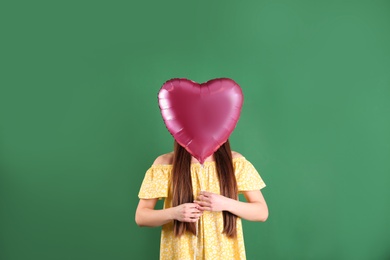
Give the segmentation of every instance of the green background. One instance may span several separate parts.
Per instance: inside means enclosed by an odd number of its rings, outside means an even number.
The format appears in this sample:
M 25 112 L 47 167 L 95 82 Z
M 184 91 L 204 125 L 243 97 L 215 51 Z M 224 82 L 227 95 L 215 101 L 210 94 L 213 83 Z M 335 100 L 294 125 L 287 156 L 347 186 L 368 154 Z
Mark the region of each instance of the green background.
M 231 77 L 242 86 L 245 98 L 241 117 L 231 139 L 233 149 L 241 153 L 255 165 L 268 186 L 262 190 L 269 207 L 270 215 L 265 223 L 244 222 L 247 259 L 390 259 L 390 1 L 289 1 L 53 1 L 1 1 L 0 6 L 0 72 L 0 260 L 158 259 L 160 228 L 139 228 L 134 220 L 139 188 L 145 172 L 157 156 L 172 150 L 173 140 L 164 126 L 157 104 L 157 92 L 165 81 L 174 77 L 185 77 L 200 82 L 219 77 Z

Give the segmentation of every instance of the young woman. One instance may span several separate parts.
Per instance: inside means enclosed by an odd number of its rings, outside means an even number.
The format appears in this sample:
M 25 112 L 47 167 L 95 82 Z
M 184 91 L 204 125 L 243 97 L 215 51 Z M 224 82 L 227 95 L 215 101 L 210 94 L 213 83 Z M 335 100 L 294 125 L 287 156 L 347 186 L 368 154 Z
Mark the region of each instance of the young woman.
M 262 179 L 252 164 L 244 157 L 238 153 L 230 151 L 229 139 L 211 156 L 206 159 L 203 166 L 182 147 L 175 141 L 174 152 L 159 156 L 147 171 L 140 189 L 139 196 L 140 200 L 136 212 L 135 220 L 138 225 L 150 227 L 162 226 L 160 250 L 160 259 L 164 260 L 181 259 L 246 259 L 241 219 L 264 222 L 268 217 L 268 208 L 260 190 L 266 186 Z M 157 210 L 155 207 L 157 200 L 165 198 L 163 209 Z M 246 202 L 242 202 L 237 199 L 240 192 L 246 197 Z

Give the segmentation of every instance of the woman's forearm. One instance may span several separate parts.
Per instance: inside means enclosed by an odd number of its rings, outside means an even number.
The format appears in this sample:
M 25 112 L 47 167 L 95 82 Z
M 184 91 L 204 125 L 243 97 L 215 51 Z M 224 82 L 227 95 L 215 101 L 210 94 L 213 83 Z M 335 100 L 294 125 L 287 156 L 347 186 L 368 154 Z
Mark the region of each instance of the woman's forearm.
M 268 209 L 266 205 L 264 203 L 260 202 L 243 202 L 236 200 L 228 198 L 228 203 L 226 203 L 226 208 L 225 210 L 230 212 L 236 215 L 241 218 L 251 221 L 258 221 L 265 222 L 268 217 Z
M 154 227 L 161 226 L 173 220 L 172 208 L 162 209 L 158 210 L 146 208 L 142 208 L 137 210 L 135 220 L 138 226 L 145 227 Z

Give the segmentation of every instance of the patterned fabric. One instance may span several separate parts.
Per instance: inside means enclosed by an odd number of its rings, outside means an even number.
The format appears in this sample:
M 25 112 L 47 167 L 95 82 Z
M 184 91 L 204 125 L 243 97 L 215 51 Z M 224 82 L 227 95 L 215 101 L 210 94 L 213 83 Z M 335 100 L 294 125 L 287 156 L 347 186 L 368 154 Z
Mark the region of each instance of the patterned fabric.
M 205 259 L 209 260 L 218 259 L 246 259 L 241 219 L 237 217 L 237 236 L 235 239 L 229 238 L 223 233 L 223 221 L 222 212 L 213 212 L 205 211 L 197 223 L 198 235 L 196 236 L 188 232 L 179 237 L 175 237 L 173 231 L 173 221 L 162 226 L 160 249 L 160 260 L 170 260 Z M 147 170 L 138 195 L 140 199 L 164 198 L 164 208 L 170 208 L 172 199 L 168 194 L 169 182 L 172 169 L 172 165 L 153 165 Z M 202 190 L 220 194 L 218 177 L 216 171 L 215 162 L 205 162 L 203 169 L 199 163 L 191 163 L 191 173 L 194 197 L 196 198 L 200 191 Z M 251 163 L 243 157 L 233 158 L 233 164 L 239 192 L 254 190 L 260 190 L 266 186 L 259 174 Z

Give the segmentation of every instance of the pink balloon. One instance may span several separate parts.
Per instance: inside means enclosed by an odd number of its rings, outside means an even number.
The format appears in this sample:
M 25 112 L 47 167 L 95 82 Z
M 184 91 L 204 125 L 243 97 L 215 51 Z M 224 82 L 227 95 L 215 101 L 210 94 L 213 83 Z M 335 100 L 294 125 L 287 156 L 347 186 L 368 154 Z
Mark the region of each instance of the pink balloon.
M 177 142 L 181 145 L 202 164 L 206 158 L 214 153 L 229 137 L 235 128 L 240 115 L 243 102 L 243 95 L 240 87 L 234 80 L 227 78 L 221 78 L 213 79 L 201 84 L 195 82 L 184 78 L 175 78 L 164 83 L 158 94 L 159 105 L 163 119 L 168 130 Z

